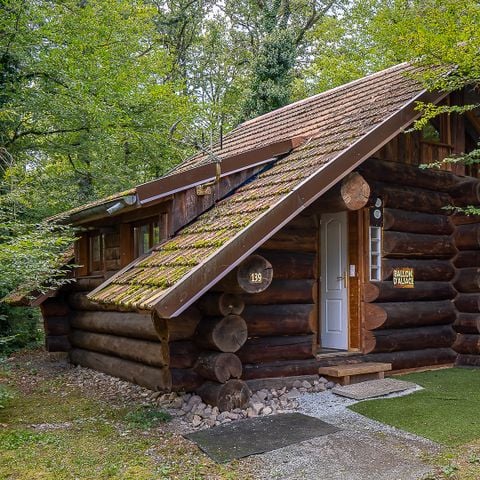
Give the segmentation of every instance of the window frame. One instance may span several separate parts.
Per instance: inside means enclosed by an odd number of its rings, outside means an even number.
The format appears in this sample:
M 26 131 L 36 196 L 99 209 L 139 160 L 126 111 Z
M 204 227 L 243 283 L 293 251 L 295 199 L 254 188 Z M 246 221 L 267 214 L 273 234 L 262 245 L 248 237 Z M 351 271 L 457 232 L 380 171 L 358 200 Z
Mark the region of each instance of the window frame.
M 369 281 L 382 281 L 382 273 L 383 229 L 381 226 L 375 226 L 369 225 L 368 232 L 368 259 L 369 263 L 368 268 L 368 277 Z M 371 236 L 374 231 L 376 234 L 375 236 Z

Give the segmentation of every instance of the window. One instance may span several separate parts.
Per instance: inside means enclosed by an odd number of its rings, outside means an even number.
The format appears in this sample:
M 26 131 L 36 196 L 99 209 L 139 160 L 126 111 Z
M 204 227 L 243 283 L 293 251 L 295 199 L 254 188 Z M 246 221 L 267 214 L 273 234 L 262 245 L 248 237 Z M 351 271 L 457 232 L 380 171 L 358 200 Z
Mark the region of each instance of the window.
M 104 267 L 104 237 L 101 233 L 96 233 L 89 236 L 89 273 L 98 272 L 103 271 Z
M 160 226 L 158 220 L 150 220 L 148 222 L 134 226 L 133 230 L 134 248 L 134 254 L 135 258 L 140 256 L 147 252 L 160 242 Z
M 373 281 L 378 281 L 382 280 L 382 271 L 381 267 L 382 253 L 382 227 L 370 226 L 369 229 L 369 258 L 370 262 L 369 275 L 369 279 Z

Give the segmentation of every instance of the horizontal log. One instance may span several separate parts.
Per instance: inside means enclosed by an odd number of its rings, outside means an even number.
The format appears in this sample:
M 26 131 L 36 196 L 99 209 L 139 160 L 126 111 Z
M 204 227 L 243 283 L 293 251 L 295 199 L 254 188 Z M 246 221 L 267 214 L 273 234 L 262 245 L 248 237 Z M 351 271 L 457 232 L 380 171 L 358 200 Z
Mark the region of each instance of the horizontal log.
M 385 257 L 396 258 L 402 257 L 403 258 L 451 258 L 457 251 L 451 237 L 443 235 L 433 235 L 408 233 L 389 231 L 385 231 L 383 235 L 383 253 Z
M 476 334 L 480 333 L 480 315 L 472 313 L 458 313 L 455 321 L 453 325 L 454 328 L 457 332 L 462 333 Z
M 383 280 L 391 280 L 393 276 L 393 269 L 409 267 L 414 269 L 414 275 L 415 281 L 439 281 L 439 282 L 451 280 L 455 274 L 455 269 L 450 260 L 422 259 L 404 259 L 384 258 L 382 261 L 382 274 Z
M 202 296 L 202 297 L 197 304 L 199 310 L 206 316 L 225 316 L 229 314 L 241 315 L 243 311 L 245 304 L 240 295 L 217 292 L 211 292 Z
M 83 349 L 107 354 L 130 360 L 152 366 L 161 367 L 169 365 L 169 356 L 168 347 L 165 343 L 155 342 L 111 335 L 95 333 L 79 330 L 75 330 L 70 334 L 70 339 L 73 346 Z
M 288 335 L 305 334 L 314 333 L 317 319 L 317 307 L 313 304 L 287 304 L 285 305 L 248 305 L 243 313 L 243 317 L 246 322 L 249 336 L 271 336 Z
M 315 303 L 318 293 L 318 285 L 316 281 L 312 280 L 273 280 L 271 285 L 266 291 L 252 295 L 243 295 L 246 305 L 253 304 L 259 305 L 270 304 L 311 304 Z
M 204 380 L 201 376 L 196 373 L 192 368 L 185 369 L 175 368 L 170 368 L 171 382 L 171 390 L 178 392 L 193 392 L 199 387 L 203 384 Z
M 454 266 L 458 268 L 480 267 L 480 250 L 475 251 L 460 251 L 454 259 L 453 262 Z
M 308 252 L 315 253 L 317 250 L 317 243 L 316 230 L 307 231 L 300 229 L 292 229 L 287 226 L 282 229 L 265 242 L 262 245 L 262 251 L 267 250 L 299 252 Z
M 415 328 L 411 328 L 369 331 L 365 332 L 364 341 L 364 353 L 381 352 L 390 352 L 410 350 L 414 349 L 419 350 L 425 348 L 437 348 L 452 347 L 457 334 L 450 325 L 442 325 L 438 326 L 434 326 Z
M 294 360 L 282 361 L 268 362 L 257 364 L 244 364 L 242 378 L 246 380 L 252 379 L 276 377 L 282 377 L 318 374 L 319 362 L 315 359 L 307 359 L 303 360 Z
M 198 358 L 195 367 L 195 371 L 200 375 L 205 378 L 216 382 L 223 383 L 227 382 L 231 378 L 240 378 L 242 375 L 242 364 L 238 356 L 232 353 L 216 352 L 203 352 Z
M 365 313 L 365 329 L 372 330 L 381 328 L 386 329 L 415 327 L 435 325 L 442 325 L 452 323 L 456 317 L 456 311 L 452 302 L 448 300 L 443 301 L 401 302 L 385 303 L 377 304 L 367 303 L 364 305 Z
M 68 335 L 70 331 L 70 322 L 68 317 L 44 317 L 44 326 L 45 334 L 55 336 Z
M 285 360 L 299 360 L 314 357 L 313 353 L 314 335 L 298 335 L 296 336 L 287 336 L 267 337 L 249 338 L 243 347 L 236 353 L 243 363 L 258 363 Z
M 151 316 L 143 314 L 131 312 L 107 312 L 101 311 L 95 312 L 79 311 L 71 317 L 71 324 L 73 328 L 94 332 L 155 341 L 159 339 L 152 322 Z
M 400 352 L 378 353 L 367 354 L 363 357 L 363 361 L 371 362 L 392 363 L 392 370 L 400 370 L 417 368 L 444 365 L 450 365 L 455 362 L 457 355 L 453 349 L 449 348 L 428 348 L 428 349 L 404 351 Z
M 453 299 L 456 295 L 456 291 L 450 282 L 433 282 L 435 281 L 426 282 L 416 281 L 414 288 L 395 288 L 392 282 L 371 282 L 364 285 L 363 289 L 365 302 L 398 302 Z
M 464 225 L 457 226 L 454 237 L 455 246 L 460 250 L 476 250 L 480 248 L 480 224 L 468 224 Z
M 455 206 L 463 207 L 471 205 L 476 205 L 480 204 L 480 180 L 472 178 L 470 179 L 466 179 L 462 182 L 452 188 L 451 188 L 449 192 L 452 198 L 453 202 Z
M 218 282 L 212 289 L 216 291 L 231 293 L 256 293 L 261 292 L 268 288 L 273 278 L 273 272 L 271 263 L 259 254 L 251 255 L 241 262 L 239 266 Z
M 452 204 L 451 199 L 447 193 L 425 189 L 406 187 L 398 185 L 394 185 L 377 182 L 371 184 L 372 190 L 372 195 L 382 198 L 384 208 L 391 208 L 416 212 L 421 212 L 431 214 L 445 214 L 450 212 L 444 208 Z
M 370 158 L 357 169 L 364 175 L 367 180 L 371 180 L 426 189 L 437 190 L 447 192 L 461 182 L 462 178 L 454 175 L 450 172 L 430 169 L 423 169 L 413 165 L 409 165 L 402 162 L 397 162 Z
M 185 340 L 181 341 L 176 341 L 168 343 L 170 359 L 170 364 L 169 364 L 171 368 L 178 368 L 182 369 L 194 367 L 200 353 L 200 351 L 194 342 L 190 340 Z
M 457 276 L 454 282 L 454 285 L 457 290 L 462 293 L 475 293 L 480 292 L 480 268 L 463 268 L 458 270 Z
M 177 317 L 166 319 L 159 317 L 156 312 L 153 312 L 152 317 L 153 324 L 157 334 L 157 337 L 165 341 L 174 341 L 190 339 L 194 336 L 196 329 L 201 318 L 201 315 L 198 309 L 194 307 L 190 307 Z
M 135 311 L 130 308 L 122 306 L 106 304 L 102 304 L 94 302 L 90 300 L 86 296 L 88 292 L 74 292 L 67 295 L 67 301 L 72 310 L 87 311 L 109 311 L 116 312 L 120 311 L 125 312 L 131 312 Z
M 475 223 L 479 224 L 480 222 L 480 215 L 471 215 L 455 214 L 451 216 L 452 223 L 455 225 L 475 224 Z
M 40 309 L 43 317 L 68 317 L 71 312 L 69 307 L 64 298 L 63 297 L 55 298 L 49 298 L 40 305 Z
M 458 334 L 452 348 L 457 352 L 463 354 L 480 355 L 480 334 Z
M 316 268 L 317 259 L 315 253 L 303 252 L 298 252 L 264 251 L 260 250 L 261 254 L 272 264 L 275 280 L 304 279 L 313 279 L 317 277 Z
M 205 317 L 199 323 L 195 332 L 194 339 L 197 345 L 205 349 L 234 353 L 242 347 L 247 339 L 247 326 L 245 320 L 241 317 L 237 315 L 229 315 L 225 317 Z
M 70 351 L 70 358 L 72 363 L 93 369 L 131 382 L 155 391 L 170 391 L 171 387 L 171 375 L 169 369 L 165 367 L 163 368 L 148 366 L 144 364 L 100 353 L 79 349 L 74 349 Z
M 71 348 L 71 344 L 67 335 L 49 335 L 45 337 L 45 347 L 48 352 L 68 352 Z
M 390 208 L 384 208 L 383 223 L 384 230 L 392 230 L 402 232 L 439 235 L 450 235 L 453 231 L 453 226 L 449 216 L 445 215 L 423 213 L 401 210 Z
M 228 411 L 238 408 L 245 409 L 249 402 L 251 393 L 246 383 L 240 380 L 230 380 L 225 383 L 207 382 L 197 389 L 197 393 L 202 399 L 206 403 L 212 406 L 218 407 L 221 412 Z
M 465 294 L 461 293 L 456 297 L 454 302 L 456 307 L 459 312 L 476 313 L 480 313 L 480 294 L 476 293 Z
M 456 365 L 461 366 L 480 367 L 480 355 L 459 354 L 456 360 Z
M 316 229 L 318 225 L 318 220 L 315 214 L 307 214 L 303 213 L 296 216 L 288 222 L 287 227 L 292 229 L 305 230 Z

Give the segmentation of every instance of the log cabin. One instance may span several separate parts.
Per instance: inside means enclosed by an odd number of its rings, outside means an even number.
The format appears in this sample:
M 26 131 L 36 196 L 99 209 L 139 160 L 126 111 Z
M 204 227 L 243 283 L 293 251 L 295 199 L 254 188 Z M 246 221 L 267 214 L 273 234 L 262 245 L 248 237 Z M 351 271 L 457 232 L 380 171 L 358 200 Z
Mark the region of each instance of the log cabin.
M 480 204 L 480 184 L 477 167 L 449 163 L 434 171 L 420 166 L 475 149 L 480 136 L 480 116 L 477 111 L 439 116 L 421 130 L 410 130 L 420 113 L 415 109 L 418 101 L 449 105 L 478 104 L 479 96 L 472 88 L 453 93 L 428 91 L 415 79 L 415 68 L 405 63 L 287 106 L 239 125 L 208 153 L 197 153 L 163 177 L 66 213 L 66 220 L 82 230 L 74 248 L 75 282 L 28 301 L 42 309 L 48 351 L 68 351 L 72 363 L 96 369 L 158 391 L 197 391 L 205 400 L 224 409 L 244 405 L 248 398 L 247 381 L 318 373 L 320 368 L 386 362 L 394 371 L 460 365 L 480 366 L 480 217 L 459 215 L 453 208 Z M 25 297 L 10 300 L 24 303 Z

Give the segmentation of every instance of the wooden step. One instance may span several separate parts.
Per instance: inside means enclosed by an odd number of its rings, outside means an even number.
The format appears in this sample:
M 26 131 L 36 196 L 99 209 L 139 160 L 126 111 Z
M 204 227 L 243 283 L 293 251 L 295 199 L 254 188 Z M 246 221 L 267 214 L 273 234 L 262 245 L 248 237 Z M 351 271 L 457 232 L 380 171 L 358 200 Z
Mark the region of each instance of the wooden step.
M 342 385 L 348 385 L 352 383 L 358 383 L 362 381 L 377 379 L 383 379 L 385 371 L 388 371 L 392 369 L 392 365 L 389 363 L 384 363 L 367 362 L 363 363 L 338 365 L 319 368 L 319 374 L 331 381 L 333 381 Z

